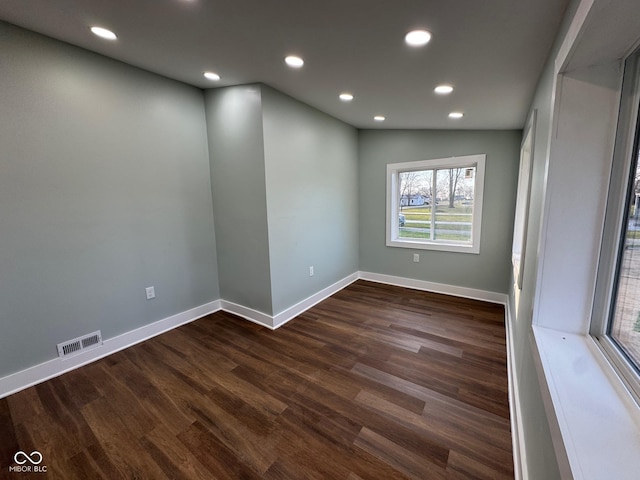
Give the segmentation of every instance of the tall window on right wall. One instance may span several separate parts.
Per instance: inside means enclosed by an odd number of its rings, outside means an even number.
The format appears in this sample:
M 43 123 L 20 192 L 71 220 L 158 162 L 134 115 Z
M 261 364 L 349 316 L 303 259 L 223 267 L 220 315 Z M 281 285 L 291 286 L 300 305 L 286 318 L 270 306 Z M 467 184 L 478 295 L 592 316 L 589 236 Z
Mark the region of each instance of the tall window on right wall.
M 613 300 L 609 329 L 608 333 L 636 366 L 640 366 L 640 182 L 640 167 L 638 163 L 638 151 L 633 154 L 631 173 L 627 190 L 627 201 L 621 239 L 615 286 L 615 296 Z
M 592 333 L 612 362 L 627 381 L 636 398 L 640 400 L 640 161 L 640 124 L 639 120 L 640 104 L 640 52 L 636 52 L 626 60 L 619 118 L 609 190 L 592 323 Z

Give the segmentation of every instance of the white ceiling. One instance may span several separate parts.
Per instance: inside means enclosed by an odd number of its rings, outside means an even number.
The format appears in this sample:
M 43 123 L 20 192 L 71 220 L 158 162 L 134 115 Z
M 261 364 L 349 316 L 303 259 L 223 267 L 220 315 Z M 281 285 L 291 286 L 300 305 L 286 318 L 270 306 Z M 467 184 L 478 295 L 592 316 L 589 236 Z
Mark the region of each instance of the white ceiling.
M 1 0 L 0 19 L 200 88 L 262 82 L 359 128 L 500 129 L 522 128 L 531 98 L 568 0 Z M 416 49 L 403 44 L 404 33 L 417 27 L 429 30 L 434 36 L 427 46 Z M 93 24 L 112 29 L 119 37 L 113 43 L 94 36 L 88 30 Z M 284 65 L 283 58 L 290 53 L 302 56 L 306 63 L 301 70 L 293 70 Z M 434 95 L 433 88 L 440 83 L 453 84 L 455 91 L 447 97 Z M 201 76 L 206 70 L 216 71 L 223 78 L 215 84 Z M 356 98 L 348 105 L 337 98 L 342 91 L 352 92 Z M 464 111 L 464 119 L 449 120 L 449 111 Z M 385 115 L 387 120 L 381 124 L 372 120 L 375 114 Z

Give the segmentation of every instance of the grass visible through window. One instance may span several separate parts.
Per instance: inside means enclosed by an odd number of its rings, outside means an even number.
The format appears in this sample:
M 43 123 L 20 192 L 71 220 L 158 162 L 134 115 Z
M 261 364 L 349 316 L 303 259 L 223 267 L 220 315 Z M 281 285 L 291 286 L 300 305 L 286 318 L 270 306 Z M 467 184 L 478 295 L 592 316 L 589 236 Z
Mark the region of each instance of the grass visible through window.
M 469 241 L 471 237 L 472 221 L 472 207 L 467 205 L 463 205 L 462 202 L 456 202 L 453 209 L 445 205 L 440 205 L 436 206 L 435 215 L 435 220 L 436 238 L 444 240 L 459 241 Z M 430 239 L 431 235 L 432 207 L 419 206 L 421 207 L 404 206 L 401 211 L 405 218 L 405 225 L 399 228 L 399 237 L 404 238 Z

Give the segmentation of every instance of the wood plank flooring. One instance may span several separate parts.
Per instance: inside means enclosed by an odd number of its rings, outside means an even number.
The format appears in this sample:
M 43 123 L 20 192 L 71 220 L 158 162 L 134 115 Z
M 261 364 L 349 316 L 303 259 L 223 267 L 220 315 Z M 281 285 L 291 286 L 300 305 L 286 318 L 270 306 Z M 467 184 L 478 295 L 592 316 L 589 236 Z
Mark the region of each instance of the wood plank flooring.
M 221 311 L 64 375 L 0 400 L 0 478 L 111 479 L 342 479 L 346 480 L 441 479 L 513 479 L 513 467 L 508 406 L 504 312 L 501 306 L 361 281 L 356 282 L 274 332 Z M 48 472 L 35 474 L 9 472 L 16 451 L 41 451 Z

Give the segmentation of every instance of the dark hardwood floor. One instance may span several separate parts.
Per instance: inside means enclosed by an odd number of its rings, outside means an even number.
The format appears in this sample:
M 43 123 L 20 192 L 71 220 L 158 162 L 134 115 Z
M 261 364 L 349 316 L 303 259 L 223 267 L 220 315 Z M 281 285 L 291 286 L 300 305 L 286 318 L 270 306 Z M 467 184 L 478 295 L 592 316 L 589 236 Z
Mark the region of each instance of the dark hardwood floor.
M 0 400 L 0 478 L 117 479 L 334 479 L 351 480 L 384 479 L 513 479 L 513 469 L 508 405 L 504 313 L 502 306 L 361 281 L 355 283 L 273 332 L 221 311 L 64 375 Z M 16 451 L 41 451 L 48 472 L 35 474 L 9 472 Z

